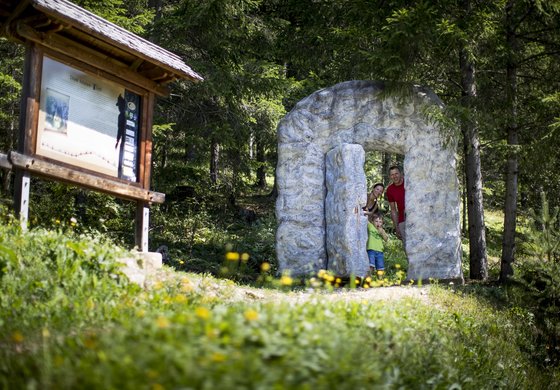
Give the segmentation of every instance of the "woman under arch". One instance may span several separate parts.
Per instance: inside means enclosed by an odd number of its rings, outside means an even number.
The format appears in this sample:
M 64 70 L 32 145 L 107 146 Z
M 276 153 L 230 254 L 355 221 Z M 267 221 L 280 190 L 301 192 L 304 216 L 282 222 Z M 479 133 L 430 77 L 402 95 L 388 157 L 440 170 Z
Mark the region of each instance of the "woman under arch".
M 380 204 L 382 195 L 384 191 L 384 184 L 380 182 L 373 184 L 372 190 L 367 197 L 367 204 L 363 207 L 364 215 L 367 215 L 369 220 L 375 213 L 380 212 Z

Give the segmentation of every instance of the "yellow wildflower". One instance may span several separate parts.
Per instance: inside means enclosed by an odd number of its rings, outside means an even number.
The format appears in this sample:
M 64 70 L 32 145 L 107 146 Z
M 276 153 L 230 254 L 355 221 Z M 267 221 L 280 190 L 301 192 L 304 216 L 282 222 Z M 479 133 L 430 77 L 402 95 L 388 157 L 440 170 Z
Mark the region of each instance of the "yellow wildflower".
M 16 343 L 22 343 L 24 339 L 24 337 L 22 333 L 18 331 L 14 331 L 12 334 L 12 340 Z
M 187 298 L 183 295 L 181 294 L 174 296 L 174 301 L 177 303 L 183 303 L 187 302 Z
M 152 390 L 163 390 L 165 389 L 164 386 L 158 383 L 154 383 L 152 386 Z
M 233 261 L 238 261 L 240 257 L 240 254 L 237 252 L 227 252 L 226 255 L 226 260 Z
M 270 270 L 270 267 L 271 269 L 270 263 L 266 262 L 263 262 L 260 267 L 262 272 L 266 272 Z
M 195 315 L 200 318 L 204 320 L 210 318 L 210 311 L 205 307 L 197 307 L 195 311 Z
M 226 359 L 226 355 L 222 354 L 224 353 L 214 352 L 211 357 L 211 360 L 214 362 L 224 362 Z
M 212 339 L 214 339 L 218 337 L 220 333 L 219 330 L 210 328 L 211 329 L 207 329 L 205 333 L 207 338 Z
M 401 268 L 400 264 L 396 264 L 395 267 L 395 268 L 400 269 Z
M 248 253 L 242 253 L 241 256 L 241 260 L 245 262 L 249 260 L 250 256 Z
M 292 285 L 293 281 L 293 280 L 290 276 L 284 275 L 283 275 L 280 280 L 280 284 L 284 286 L 288 286 Z
M 258 312 L 252 309 L 249 309 L 245 311 L 244 316 L 247 321 L 254 321 L 258 319 Z
M 156 319 L 156 323 L 157 327 L 162 329 L 167 328 L 171 325 L 170 324 L 169 320 L 165 317 L 164 317 L 161 316 Z

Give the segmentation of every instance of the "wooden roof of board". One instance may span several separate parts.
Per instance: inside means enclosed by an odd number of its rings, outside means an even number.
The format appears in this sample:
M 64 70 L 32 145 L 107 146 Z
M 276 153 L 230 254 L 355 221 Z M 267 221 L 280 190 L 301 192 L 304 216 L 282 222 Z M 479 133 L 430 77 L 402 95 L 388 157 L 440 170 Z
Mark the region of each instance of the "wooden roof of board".
M 196 82 L 204 79 L 194 71 L 178 56 L 114 24 L 66 0 L 0 0 L 0 16 L 1 34 L 20 41 L 35 41 L 66 54 L 63 49 L 73 44 L 111 62 L 113 66 L 122 67 L 137 73 L 160 86 L 181 77 Z

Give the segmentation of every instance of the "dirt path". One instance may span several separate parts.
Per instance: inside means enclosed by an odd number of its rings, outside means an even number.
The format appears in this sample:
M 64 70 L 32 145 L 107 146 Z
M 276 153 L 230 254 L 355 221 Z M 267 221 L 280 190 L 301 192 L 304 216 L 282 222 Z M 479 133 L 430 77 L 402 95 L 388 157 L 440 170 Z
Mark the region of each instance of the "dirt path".
M 164 281 L 181 283 L 186 282 L 192 285 L 193 289 L 203 295 L 219 297 L 223 301 L 235 302 L 244 301 L 285 301 L 296 304 L 306 302 L 313 299 L 334 301 L 395 301 L 400 299 L 409 298 L 417 299 L 429 303 L 429 285 L 421 286 L 400 286 L 378 287 L 366 289 L 362 288 L 353 289 L 317 290 L 310 289 L 284 292 L 276 289 L 272 289 L 241 286 L 227 280 L 215 278 L 211 276 L 180 272 L 164 267 L 151 276 L 146 281 L 146 287 L 151 289 L 156 283 Z
M 315 299 L 322 301 L 368 302 L 373 301 L 394 301 L 406 298 L 411 298 L 420 300 L 426 303 L 429 303 L 428 286 L 419 287 L 415 286 L 391 286 L 389 287 L 380 287 L 365 289 L 361 288 L 353 289 L 337 289 L 332 291 L 324 290 L 312 290 L 285 292 L 270 290 L 266 290 L 242 287 L 236 294 L 236 300 L 282 300 L 297 304 L 309 301 Z

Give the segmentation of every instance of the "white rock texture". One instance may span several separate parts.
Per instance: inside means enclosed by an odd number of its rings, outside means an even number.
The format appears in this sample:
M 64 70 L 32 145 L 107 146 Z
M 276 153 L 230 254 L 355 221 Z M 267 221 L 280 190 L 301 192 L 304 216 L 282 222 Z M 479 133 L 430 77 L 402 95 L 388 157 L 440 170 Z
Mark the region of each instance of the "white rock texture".
M 122 265 L 121 270 L 129 279 L 132 282 L 137 284 L 142 287 L 145 287 L 146 278 L 156 273 L 163 266 L 161 253 L 153 252 L 145 252 L 131 251 L 128 256 L 118 260 Z
M 442 280 L 463 279 L 461 268 L 460 209 L 455 151 L 456 140 L 447 141 L 437 124 L 426 119 L 423 109 L 429 105 L 442 106 L 440 99 L 428 89 L 416 87 L 409 97 L 399 99 L 383 96 L 384 83 L 369 81 L 348 81 L 316 92 L 299 102 L 278 125 L 278 156 L 277 175 L 278 195 L 276 211 L 278 223 L 277 238 L 277 255 L 281 272 L 289 270 L 294 275 L 307 275 L 328 268 L 331 260 L 327 250 L 327 225 L 326 221 L 327 173 L 326 155 L 332 149 L 344 144 L 359 144 L 366 151 L 381 150 L 405 155 L 404 165 L 407 213 L 406 227 L 407 235 L 406 249 L 409 261 L 408 278 L 416 280 L 432 278 Z M 331 253 L 341 253 L 342 244 Z
M 367 217 L 364 216 L 361 208 L 366 204 L 367 196 L 366 178 L 364 173 L 365 153 L 361 145 L 351 144 L 341 144 L 328 152 L 326 156 L 326 172 L 325 172 L 327 192 L 325 203 L 326 237 L 327 257 L 327 269 L 332 271 L 337 275 L 347 277 L 352 276 L 365 276 L 369 269 L 368 259 L 366 250 L 367 238 Z

